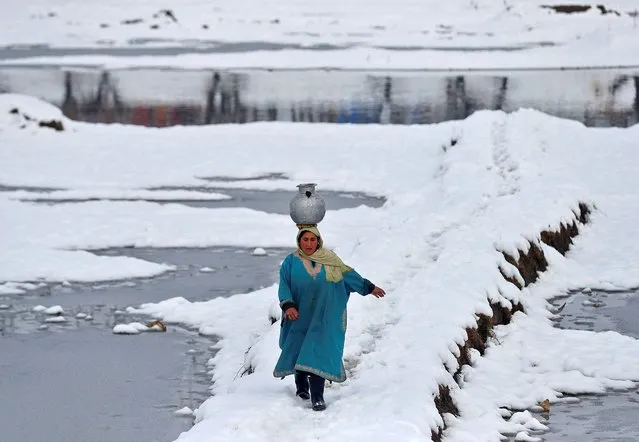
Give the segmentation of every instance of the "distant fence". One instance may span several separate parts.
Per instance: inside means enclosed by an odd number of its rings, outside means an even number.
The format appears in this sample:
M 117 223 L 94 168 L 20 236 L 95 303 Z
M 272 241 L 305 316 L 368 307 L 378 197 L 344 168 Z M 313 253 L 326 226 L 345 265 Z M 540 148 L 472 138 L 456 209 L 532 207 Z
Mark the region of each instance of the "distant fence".
M 0 91 L 33 95 L 59 106 L 69 118 L 81 121 L 132 124 L 156 127 L 266 121 L 318 122 L 342 123 L 425 124 L 465 118 L 477 110 L 485 109 L 511 111 L 524 107 L 537 109 L 549 114 L 580 121 L 589 126 L 613 126 L 626 127 L 639 122 L 639 71 L 618 70 L 528 71 L 473 73 L 394 72 L 382 73 L 310 70 L 203 71 L 148 69 L 135 69 L 107 71 L 36 67 L 22 68 L 0 68 Z

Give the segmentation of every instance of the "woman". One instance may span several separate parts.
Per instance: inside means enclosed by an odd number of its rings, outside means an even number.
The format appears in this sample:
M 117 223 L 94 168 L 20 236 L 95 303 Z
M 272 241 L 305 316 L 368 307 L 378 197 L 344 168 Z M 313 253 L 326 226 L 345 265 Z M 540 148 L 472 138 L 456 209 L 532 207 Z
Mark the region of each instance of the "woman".
M 323 397 L 325 380 L 344 382 L 346 376 L 342 361 L 347 316 L 346 308 L 350 293 L 355 291 L 363 295 L 371 294 L 380 299 L 386 293 L 342 262 L 335 253 L 324 248 L 319 230 L 314 226 L 298 226 L 300 230 L 297 236 L 298 249 L 286 257 L 280 269 L 279 299 L 283 314 L 279 343 L 281 354 L 274 371 L 274 377 L 284 377 L 294 373 L 298 397 L 311 400 L 313 410 L 319 411 L 327 408 Z

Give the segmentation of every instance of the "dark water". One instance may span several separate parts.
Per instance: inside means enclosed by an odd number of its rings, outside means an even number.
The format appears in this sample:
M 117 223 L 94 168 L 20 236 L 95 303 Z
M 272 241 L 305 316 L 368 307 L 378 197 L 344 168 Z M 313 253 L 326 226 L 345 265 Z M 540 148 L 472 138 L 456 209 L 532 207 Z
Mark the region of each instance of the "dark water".
M 289 210 L 288 203 L 294 194 L 289 191 L 271 191 L 236 189 L 219 188 L 192 186 L 165 186 L 148 190 L 180 190 L 209 193 L 219 193 L 227 195 L 231 199 L 217 200 L 207 200 L 151 199 L 147 198 L 138 200 L 155 202 L 161 204 L 180 204 L 192 207 L 219 208 L 244 207 L 269 213 L 288 214 Z M 321 191 L 321 196 L 326 200 L 330 210 L 366 205 L 372 207 L 381 207 L 386 199 L 364 195 L 360 193 Z M 102 200 L 99 198 L 81 198 L 73 199 L 63 198 L 54 200 L 48 198 L 36 199 L 28 201 L 47 204 L 54 204 L 74 202 L 79 203 L 89 201 Z M 31 189 L 19 189 L 0 186 L 0 190 L 35 190 Z M 116 197 L 111 199 L 111 201 L 119 201 Z M 44 190 L 37 190 L 41 192 L 47 192 Z
M 215 337 L 201 336 L 179 324 L 169 324 L 166 333 L 152 332 L 129 336 L 112 334 L 113 325 L 134 322 L 146 322 L 152 318 L 128 314 L 125 307 L 181 296 L 194 302 L 251 291 L 273 284 L 277 280 L 279 263 L 290 249 L 266 249 L 266 255 L 254 254 L 252 249 L 225 247 L 195 249 L 175 248 L 120 248 L 92 251 L 104 256 L 128 256 L 176 266 L 176 270 L 156 277 L 80 284 L 46 284 L 21 295 L 0 295 L 0 442 L 75 442 L 172 441 L 192 425 L 192 417 L 177 417 L 174 412 L 185 407 L 196 409 L 209 395 L 213 367 L 207 363 L 214 354 Z M 284 213 L 294 192 L 264 192 L 223 189 L 234 198 L 223 207 L 250 207 L 275 213 Z M 368 204 L 379 206 L 383 201 L 358 195 L 323 192 L 329 210 Z M 51 315 L 33 310 L 39 305 L 63 307 L 62 315 Z M 4 184 L 0 191 L 26 190 L 47 192 L 55 189 L 27 189 Z M 235 180 L 230 177 L 210 177 L 216 181 Z
M 50 285 L 23 295 L 0 296 L 0 394 L 3 405 L 0 409 L 1 442 L 45 441 L 52 442 L 87 441 L 171 441 L 192 425 L 192 418 L 174 416 L 174 412 L 184 407 L 195 409 L 209 396 L 212 368 L 206 363 L 215 354 L 211 347 L 216 341 L 215 337 L 205 337 L 175 324 L 169 324 L 167 331 L 128 336 L 112 334 L 113 326 L 120 323 L 147 322 L 150 318 L 125 313 L 126 306 L 158 301 L 179 295 L 193 301 L 246 292 L 272 283 L 276 280 L 278 264 L 287 251 L 270 249 L 267 256 L 253 256 L 250 249 L 113 249 L 96 252 L 103 255 L 124 255 L 177 265 L 177 271 L 156 278 L 104 283 Z M 65 310 L 61 317 L 33 311 L 36 305 L 59 305 Z M 64 316 L 65 322 L 48 322 Z
M 551 412 L 545 417 L 538 417 L 540 421 L 550 427 L 550 432 L 539 436 L 546 442 L 635 442 L 639 440 L 639 424 L 636 419 L 639 414 L 639 395 L 636 390 L 626 392 L 611 392 L 601 396 L 579 396 L 579 403 L 569 404 L 556 404 L 552 406 Z
M 97 255 L 114 256 L 130 256 L 152 262 L 176 265 L 176 270 L 151 278 L 139 278 L 119 281 L 80 283 L 50 284 L 22 295 L 0 295 L 0 304 L 9 305 L 18 305 L 25 308 L 32 308 L 38 305 L 64 305 L 75 313 L 91 313 L 99 309 L 105 312 L 123 310 L 127 307 L 150 302 L 156 302 L 175 297 L 183 297 L 193 302 L 208 300 L 217 297 L 249 292 L 272 284 L 277 281 L 279 264 L 290 250 L 286 249 L 266 249 L 267 256 L 253 256 L 253 249 L 229 248 L 203 248 L 199 249 L 185 248 L 117 248 L 94 251 Z
M 34 57 L 49 57 L 91 55 L 130 57 L 143 56 L 173 56 L 187 54 L 241 53 L 257 51 L 277 51 L 290 49 L 318 51 L 339 50 L 357 46 L 353 44 L 336 45 L 327 43 L 315 44 L 304 44 L 278 43 L 258 41 L 234 42 L 229 42 L 214 40 L 197 40 L 197 47 L 192 39 L 183 41 L 173 39 L 153 38 L 137 38 L 126 41 L 129 46 L 117 47 L 100 47 L 74 48 L 64 47 L 58 48 L 43 44 L 31 45 L 16 45 L 0 46 L 0 60 L 15 60 Z M 412 51 L 419 50 L 430 50 L 443 52 L 452 51 L 515 51 L 539 47 L 555 46 L 554 42 L 541 42 L 531 44 L 495 46 L 469 47 L 457 46 L 453 47 L 427 46 L 376 46 L 380 49 Z M 164 44 L 162 47 L 146 46 L 151 44 Z
M 288 49 L 321 50 L 330 50 L 341 49 L 348 46 L 339 46 L 328 44 L 309 45 L 289 44 L 255 41 L 240 42 L 236 43 L 212 40 L 197 40 L 197 47 L 193 47 L 193 40 L 180 44 L 179 40 L 138 38 L 129 40 L 127 44 L 132 46 L 116 47 L 103 47 L 71 48 L 67 47 L 59 48 L 46 45 L 23 45 L 17 46 L 13 45 L 0 47 L 0 60 L 16 60 L 34 57 L 45 57 L 91 55 L 135 57 L 140 56 L 173 56 L 187 54 L 240 53 L 256 51 L 276 51 Z M 147 46 L 147 45 L 162 43 L 164 47 Z
M 549 432 L 538 436 L 547 442 L 602 442 L 606 441 L 625 442 L 635 442 L 639 440 L 639 391 L 634 389 L 627 391 L 610 391 L 603 395 L 578 395 L 579 402 L 553 404 L 549 414 L 537 414 L 538 419 L 550 428 Z M 556 324 L 561 328 L 597 331 L 612 330 L 639 339 L 639 323 L 636 319 L 639 315 L 639 291 L 608 292 L 587 290 L 564 297 L 555 299 L 554 304 L 558 307 L 566 303 Z
M 599 331 L 612 330 L 639 339 L 639 323 L 637 319 L 639 315 L 639 290 L 617 291 L 586 290 L 574 293 L 566 297 L 558 298 L 553 302 L 560 306 L 566 303 L 557 322 L 557 327 L 564 328 Z
M 8 442 L 45 441 L 59 442 L 92 441 L 171 441 L 191 426 L 190 419 L 173 417 L 171 413 L 185 406 L 197 407 L 205 398 L 210 379 L 205 363 L 213 353 L 203 338 L 174 330 L 160 334 L 143 334 L 139 336 L 117 336 L 99 325 L 80 323 L 80 325 L 53 325 L 47 330 L 24 334 L 5 335 L 0 341 L 0 372 L 0 395 L 3 404 L 0 413 L 1 440 Z

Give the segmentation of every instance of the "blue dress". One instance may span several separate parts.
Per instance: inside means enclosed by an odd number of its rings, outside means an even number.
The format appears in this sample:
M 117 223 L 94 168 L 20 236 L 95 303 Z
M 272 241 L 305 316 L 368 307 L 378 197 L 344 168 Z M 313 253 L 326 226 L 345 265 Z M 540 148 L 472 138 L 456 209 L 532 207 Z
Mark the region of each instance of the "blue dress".
M 279 298 L 283 311 L 293 305 L 298 309 L 299 317 L 293 322 L 282 317 L 279 343 L 281 354 L 273 373 L 276 378 L 294 374 L 296 370 L 313 373 L 331 381 L 342 382 L 347 378 L 342 361 L 347 320 L 347 303 L 351 292 L 357 292 L 363 295 L 370 294 L 375 286 L 368 280 L 363 278 L 354 270 L 344 273 L 341 282 L 327 282 L 324 265 L 303 260 L 293 252 L 284 259 L 280 271 Z

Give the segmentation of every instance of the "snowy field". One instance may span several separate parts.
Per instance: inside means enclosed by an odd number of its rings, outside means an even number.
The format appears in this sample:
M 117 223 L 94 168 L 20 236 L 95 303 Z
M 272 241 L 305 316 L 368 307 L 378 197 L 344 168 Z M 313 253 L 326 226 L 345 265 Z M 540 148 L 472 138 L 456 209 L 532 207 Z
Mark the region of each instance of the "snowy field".
M 288 0 L 264 7 L 258 0 L 245 0 L 236 2 L 188 0 L 178 2 L 163 0 L 133 2 L 122 0 L 88 0 L 83 2 L 68 0 L 31 0 L 28 5 L 5 2 L 0 19 L 2 30 L 0 49 L 32 48 L 42 51 L 47 48 L 94 49 L 82 55 L 9 58 L 8 63 L 36 63 L 102 65 L 110 67 L 141 66 L 166 66 L 198 68 L 236 68 L 247 67 L 280 68 L 426 69 L 577 67 L 639 64 L 639 27 L 637 23 L 638 3 L 634 0 L 611 0 L 596 3 L 573 0 L 550 2 L 543 0 L 404 0 L 392 2 L 387 0 L 327 1 Z M 169 48 L 186 48 L 181 56 L 124 57 L 99 55 L 103 51 L 121 48 L 155 50 Z M 566 6 L 578 7 L 573 14 L 552 6 Z
M 517 441 L 533 440 L 543 427 L 528 411 L 547 398 L 552 403 L 569 400 L 563 393 L 600 393 L 609 388 L 627 389 L 639 382 L 639 341 L 613 332 L 599 333 L 552 328 L 547 300 L 571 289 L 618 289 L 639 286 L 638 235 L 639 180 L 637 173 L 639 125 L 628 129 L 588 129 L 579 124 L 524 110 L 507 115 L 501 112 L 479 112 L 465 120 L 429 126 L 292 125 L 284 123 L 153 129 L 130 126 L 84 124 L 65 120 L 57 109 L 28 97 L 0 94 L 0 184 L 10 189 L 1 193 L 0 289 L 14 293 L 43 281 L 90 281 L 149 276 L 172 271 L 172 267 L 124 257 L 96 256 L 86 249 L 128 246 L 161 247 L 199 247 L 223 245 L 264 248 L 293 246 L 296 230 L 289 217 L 246 209 L 210 209 L 137 201 L 111 201 L 107 198 L 149 198 L 149 188 L 164 186 L 228 187 L 292 191 L 299 182 L 316 182 L 321 190 L 359 191 L 389 198 L 382 208 L 330 209 L 320 227 L 329 247 L 334 247 L 342 258 L 389 293 L 384 300 L 355 296 L 350 301 L 345 359 L 349 380 L 327 387 L 328 410 L 317 414 L 295 399 L 292 379 L 278 380 L 271 375 L 278 351 L 279 322 L 271 325 L 268 312 L 277 314 L 277 285 L 229 298 L 193 303 L 178 297 L 155 304 L 132 306 L 131 310 L 198 328 L 202 334 L 221 335 L 220 350 L 211 362 L 212 396 L 195 413 L 196 425 L 177 439 L 181 442 L 240 441 L 427 441 L 443 423 L 433 401 L 440 385 L 448 386 L 461 416 L 446 415 L 445 441 L 499 441 L 499 433 L 517 434 Z M 527 313 L 516 313 L 511 324 L 497 328 L 484 357 L 473 356 L 473 367 L 464 367 L 460 388 L 451 375 L 457 368 L 454 354 L 479 313 L 491 314 L 489 301 L 508 305 L 519 300 Z M 541 245 L 550 265 L 537 282 L 519 291 L 499 273 L 514 274 L 501 252 L 515 255 L 531 242 Z M 565 257 L 539 242 L 540 232 L 574 220 L 579 201 L 593 205 L 592 219 Z M 24 201 L 47 193 L 36 188 L 58 189 L 58 195 L 103 199 L 98 201 L 52 205 Z M 61 119 L 66 129 L 61 132 L 39 127 L 36 120 Z M 210 177 L 251 178 L 255 180 L 211 181 Z M 252 375 L 238 375 L 250 367 Z

